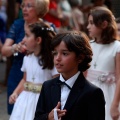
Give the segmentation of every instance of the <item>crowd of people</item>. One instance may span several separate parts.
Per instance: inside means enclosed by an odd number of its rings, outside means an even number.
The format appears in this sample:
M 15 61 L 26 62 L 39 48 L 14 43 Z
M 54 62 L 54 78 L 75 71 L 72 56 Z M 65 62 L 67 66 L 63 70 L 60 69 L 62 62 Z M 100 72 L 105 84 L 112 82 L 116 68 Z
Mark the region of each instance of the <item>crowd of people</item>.
M 119 120 L 120 110 L 119 111 L 120 93 L 120 18 L 116 18 L 112 10 L 111 6 L 107 4 L 109 0 L 92 0 L 90 5 L 82 6 L 81 0 L 16 0 L 15 9 L 15 19 L 7 33 L 2 25 L 7 24 L 6 20 L 2 19 L 4 24 L 0 22 L 0 49 L 1 55 L 7 58 L 12 57 L 12 62 L 7 79 L 7 103 L 8 113 L 10 116 L 10 120 L 76 120 L 80 119 L 85 120 Z M 1 13 L 0 18 L 2 18 Z

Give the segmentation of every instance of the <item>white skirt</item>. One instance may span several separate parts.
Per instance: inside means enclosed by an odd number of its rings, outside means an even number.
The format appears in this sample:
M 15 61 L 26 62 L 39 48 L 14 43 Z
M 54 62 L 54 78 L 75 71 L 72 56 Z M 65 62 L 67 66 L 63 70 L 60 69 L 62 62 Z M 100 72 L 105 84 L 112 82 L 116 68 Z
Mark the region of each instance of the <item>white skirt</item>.
M 92 70 L 88 70 L 87 77 L 85 78 L 95 85 L 102 89 L 102 90 L 104 94 L 106 104 L 105 107 L 105 120 L 112 120 L 110 113 L 110 109 L 113 99 L 116 85 L 115 80 L 115 74 L 113 73 L 108 73 L 108 72 L 106 73 Z
M 38 99 L 40 94 L 39 93 L 35 93 L 28 91 L 23 91 L 18 97 L 14 105 L 14 107 L 11 115 L 9 120 L 32 120 L 34 119 L 36 107 Z

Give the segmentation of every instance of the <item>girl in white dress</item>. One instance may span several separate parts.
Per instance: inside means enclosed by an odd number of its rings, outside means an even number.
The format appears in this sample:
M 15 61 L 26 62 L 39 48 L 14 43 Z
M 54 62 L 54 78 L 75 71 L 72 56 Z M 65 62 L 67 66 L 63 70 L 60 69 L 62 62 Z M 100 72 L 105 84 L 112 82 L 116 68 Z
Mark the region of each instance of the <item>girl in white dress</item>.
M 87 79 L 102 89 L 104 93 L 106 104 L 106 115 L 105 120 L 112 120 L 111 116 L 110 115 L 110 109 L 115 91 L 116 84 L 120 77 L 120 42 L 118 41 L 117 40 L 117 28 L 114 16 L 110 10 L 104 7 L 94 7 L 90 12 L 88 18 L 88 24 L 87 28 L 89 32 L 89 36 L 95 39 L 91 41 L 91 45 L 93 52 L 93 58 L 91 63 L 91 67 L 88 69 L 87 74 Z
M 38 23 L 32 24 L 25 28 L 25 36 L 23 39 L 22 44 L 24 44 L 26 48 L 26 50 L 32 53 L 24 57 L 23 64 L 21 69 L 24 73 L 23 79 L 21 81 L 9 99 L 9 103 L 11 103 L 11 104 L 15 102 L 14 108 L 10 117 L 10 120 L 33 120 L 35 111 L 36 110 L 36 106 L 40 92 L 43 82 L 50 79 L 54 76 L 54 77 L 58 74 L 55 68 L 54 69 L 53 59 L 50 46 L 52 41 L 52 39 L 55 35 L 53 29 L 43 22 Z

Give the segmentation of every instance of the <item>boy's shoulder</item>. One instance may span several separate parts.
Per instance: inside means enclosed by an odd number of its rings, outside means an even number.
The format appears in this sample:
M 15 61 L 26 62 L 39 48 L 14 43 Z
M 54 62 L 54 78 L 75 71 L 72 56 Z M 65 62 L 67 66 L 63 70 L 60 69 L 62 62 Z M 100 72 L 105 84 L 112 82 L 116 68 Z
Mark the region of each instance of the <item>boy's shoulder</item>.
M 102 89 L 90 82 L 91 81 L 86 80 L 87 90 L 89 93 L 94 93 L 96 91 L 100 91 L 98 93 L 104 94 L 103 93 Z

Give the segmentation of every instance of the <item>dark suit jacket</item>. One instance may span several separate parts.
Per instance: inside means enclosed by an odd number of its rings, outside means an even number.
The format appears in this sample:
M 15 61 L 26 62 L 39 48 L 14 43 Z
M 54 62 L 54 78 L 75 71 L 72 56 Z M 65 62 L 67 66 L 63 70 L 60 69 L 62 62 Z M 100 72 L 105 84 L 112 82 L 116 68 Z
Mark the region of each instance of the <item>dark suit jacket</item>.
M 65 105 L 64 107 L 67 111 L 66 115 L 63 118 L 62 116 L 62 120 L 105 120 L 105 102 L 103 93 L 101 89 L 95 86 L 89 82 L 85 79 L 82 73 L 78 76 L 78 77 L 76 81 L 71 90 Z M 47 120 L 49 112 L 56 107 L 57 104 L 60 100 L 60 90 L 61 92 L 60 86 L 58 83 L 59 77 L 56 78 L 45 82 L 44 83 L 41 92 L 38 102 L 35 114 L 35 116 L 34 120 Z

